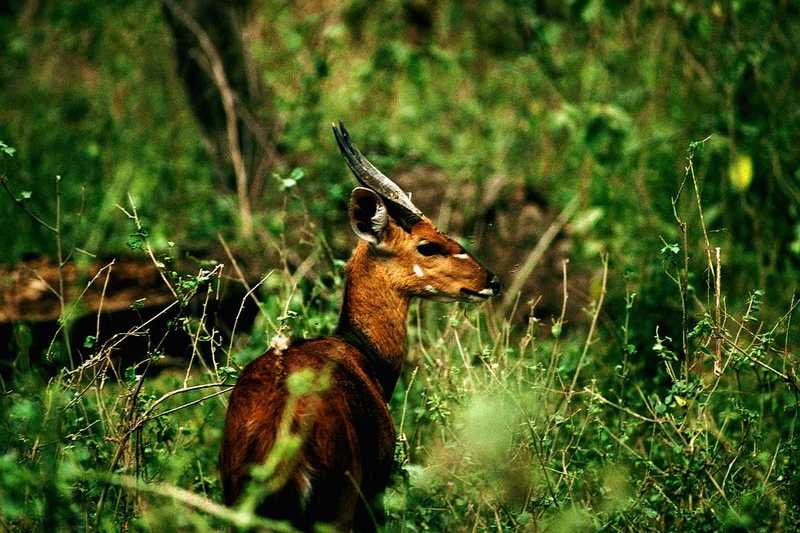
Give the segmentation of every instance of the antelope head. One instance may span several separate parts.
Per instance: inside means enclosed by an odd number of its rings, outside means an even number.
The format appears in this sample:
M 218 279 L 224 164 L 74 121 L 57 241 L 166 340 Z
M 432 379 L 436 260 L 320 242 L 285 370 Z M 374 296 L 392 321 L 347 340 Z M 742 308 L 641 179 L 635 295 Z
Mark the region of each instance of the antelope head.
M 381 266 L 390 289 L 397 290 L 405 295 L 443 301 L 482 301 L 500 294 L 500 283 L 498 277 L 483 266 L 457 242 L 437 229 L 434 225 L 412 202 L 410 197 L 401 188 L 369 162 L 351 142 L 345 126 L 341 123 L 333 126 L 333 132 L 340 150 L 353 174 L 361 185 L 352 191 L 349 206 L 349 216 L 352 229 L 361 241 L 355 253 L 366 253 L 370 259 Z

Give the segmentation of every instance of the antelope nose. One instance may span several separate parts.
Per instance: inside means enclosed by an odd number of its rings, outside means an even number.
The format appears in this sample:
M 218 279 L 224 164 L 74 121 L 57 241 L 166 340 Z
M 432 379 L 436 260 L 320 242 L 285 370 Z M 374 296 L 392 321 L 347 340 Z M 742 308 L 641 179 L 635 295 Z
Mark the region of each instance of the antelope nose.
M 495 296 L 501 294 L 501 290 L 502 288 L 500 280 L 496 274 L 490 273 L 489 275 L 488 286 L 493 292 Z

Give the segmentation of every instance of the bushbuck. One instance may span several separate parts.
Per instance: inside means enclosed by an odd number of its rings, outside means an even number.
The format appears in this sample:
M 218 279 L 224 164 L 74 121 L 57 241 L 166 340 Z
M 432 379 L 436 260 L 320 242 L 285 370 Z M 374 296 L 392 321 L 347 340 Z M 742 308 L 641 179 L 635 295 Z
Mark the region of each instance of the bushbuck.
M 308 531 L 316 523 L 329 523 L 341 530 L 369 531 L 375 529 L 377 500 L 389 482 L 394 459 L 395 433 L 393 421 L 387 405 L 400 374 L 406 351 L 406 324 L 410 299 L 416 297 L 447 301 L 480 302 L 500 293 L 500 281 L 454 240 L 439 231 L 412 202 L 409 196 L 376 168 L 352 144 L 342 123 L 332 128 L 339 148 L 360 185 L 352 191 L 349 206 L 350 225 L 359 240 L 345 268 L 345 286 L 338 326 L 332 336 L 295 342 L 288 346 L 272 348 L 243 369 L 230 397 L 220 455 L 220 469 L 226 505 L 235 504 L 252 478 L 252 467 L 265 462 L 283 430 L 303 439 L 294 454 L 274 465 L 279 486 L 271 486 L 256 511 L 269 518 L 289 521 L 297 528 Z M 292 394 L 290 375 L 308 369 L 326 377 L 327 386 L 310 394 Z

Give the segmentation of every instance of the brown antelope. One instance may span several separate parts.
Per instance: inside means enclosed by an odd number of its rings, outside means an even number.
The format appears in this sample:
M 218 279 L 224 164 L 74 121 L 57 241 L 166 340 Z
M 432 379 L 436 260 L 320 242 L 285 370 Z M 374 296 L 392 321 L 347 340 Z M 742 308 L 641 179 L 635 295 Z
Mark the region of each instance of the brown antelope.
M 329 376 L 326 390 L 293 398 L 291 432 L 303 435 L 303 443 L 293 459 L 281 463 L 283 486 L 267 495 L 258 508 L 258 513 L 274 519 L 291 521 L 294 526 L 307 531 L 316 523 L 329 523 L 342 530 L 374 530 L 376 499 L 389 483 L 395 444 L 395 427 L 387 405 L 400 374 L 405 354 L 406 325 L 409 302 L 413 297 L 450 301 L 482 301 L 500 293 L 499 280 L 455 241 L 439 231 L 396 184 L 379 171 L 351 144 L 347 130 L 341 124 L 332 128 L 339 148 L 360 185 L 351 194 L 349 213 L 352 230 L 360 239 L 345 268 L 345 287 L 338 327 L 332 336 L 296 342 L 283 349 L 274 348 L 247 365 L 234 387 L 227 412 L 220 456 L 220 468 L 225 501 L 230 506 L 240 498 L 252 467 L 265 461 L 277 438 L 290 394 L 286 382 L 289 375 L 305 369 Z

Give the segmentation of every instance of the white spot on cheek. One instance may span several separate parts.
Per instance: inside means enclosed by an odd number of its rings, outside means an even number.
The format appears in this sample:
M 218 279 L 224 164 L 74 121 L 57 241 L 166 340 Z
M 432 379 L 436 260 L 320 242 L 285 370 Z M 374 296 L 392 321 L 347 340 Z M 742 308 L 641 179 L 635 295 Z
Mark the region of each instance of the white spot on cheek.
M 419 265 L 415 264 L 413 267 L 414 274 L 418 277 L 423 277 L 426 275 L 425 274 L 423 270 Z
M 486 288 L 488 289 L 484 289 L 478 292 L 478 294 L 485 296 L 491 296 L 495 293 L 494 292 L 492 289 Z
M 459 259 L 466 260 L 464 259 L 468 259 L 471 257 L 466 253 L 461 253 L 459 254 L 454 254 L 453 257 Z
M 432 294 L 437 294 L 438 292 L 434 287 L 430 285 L 426 285 L 425 287 L 425 291 Z

